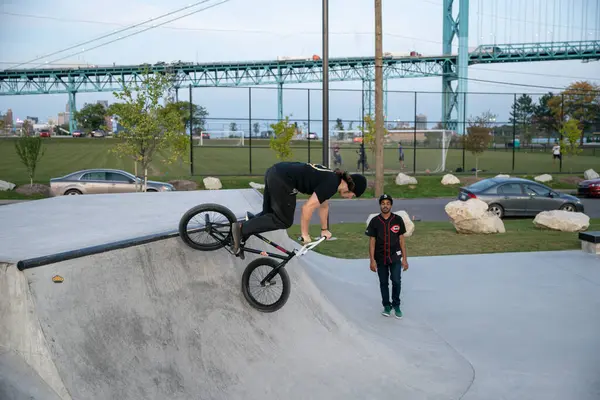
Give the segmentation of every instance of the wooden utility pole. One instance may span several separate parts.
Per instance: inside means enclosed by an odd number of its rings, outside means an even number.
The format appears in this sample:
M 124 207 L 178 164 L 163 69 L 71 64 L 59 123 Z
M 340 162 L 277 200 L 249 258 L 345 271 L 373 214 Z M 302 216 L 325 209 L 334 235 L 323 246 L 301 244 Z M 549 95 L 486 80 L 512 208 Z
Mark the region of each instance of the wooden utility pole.
M 382 0 L 375 0 L 375 37 L 376 41 L 375 46 L 376 51 L 375 58 L 375 149 L 375 166 L 376 170 L 375 195 L 378 197 L 382 195 L 384 191 L 384 168 L 383 145 L 384 122 L 383 109 L 383 60 L 382 37 Z

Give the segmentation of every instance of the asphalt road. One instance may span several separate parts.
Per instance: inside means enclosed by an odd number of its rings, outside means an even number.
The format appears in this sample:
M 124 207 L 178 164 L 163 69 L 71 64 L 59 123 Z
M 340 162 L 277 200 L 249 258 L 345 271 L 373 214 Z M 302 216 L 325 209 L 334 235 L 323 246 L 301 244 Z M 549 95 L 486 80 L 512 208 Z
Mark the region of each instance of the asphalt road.
M 447 221 L 448 219 L 443 207 L 449 202 L 455 200 L 454 196 L 452 198 L 404 199 L 395 201 L 393 207 L 393 211 L 405 210 L 410 216 L 423 221 Z M 366 222 L 367 218 L 370 213 L 379 213 L 379 207 L 376 199 L 368 199 L 362 200 L 356 199 L 354 200 L 333 200 L 330 204 L 330 223 L 355 222 Z M 585 213 L 591 218 L 600 218 L 600 199 L 582 199 L 585 209 Z M 297 202 L 295 217 L 295 223 L 300 223 L 300 208 L 305 201 L 305 199 Z M 319 224 L 319 215 L 315 213 L 312 219 L 312 223 Z

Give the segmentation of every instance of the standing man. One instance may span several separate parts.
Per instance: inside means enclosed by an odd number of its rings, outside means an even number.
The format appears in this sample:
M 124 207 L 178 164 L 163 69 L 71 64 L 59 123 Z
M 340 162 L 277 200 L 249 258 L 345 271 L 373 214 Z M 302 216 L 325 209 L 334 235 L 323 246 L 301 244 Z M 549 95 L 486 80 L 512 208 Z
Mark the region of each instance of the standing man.
M 403 219 L 397 215 L 390 212 L 394 201 L 390 195 L 383 194 L 379 199 L 381 213 L 370 220 L 365 234 L 370 237 L 370 269 L 378 274 L 383 308 L 382 315 L 389 317 L 393 307 L 396 318 L 402 318 L 402 312 L 400 308 L 401 276 L 401 267 L 405 272 L 408 268 L 407 255 L 404 235 L 407 231 Z M 389 282 L 390 278 L 392 283 L 391 302 L 389 292 Z

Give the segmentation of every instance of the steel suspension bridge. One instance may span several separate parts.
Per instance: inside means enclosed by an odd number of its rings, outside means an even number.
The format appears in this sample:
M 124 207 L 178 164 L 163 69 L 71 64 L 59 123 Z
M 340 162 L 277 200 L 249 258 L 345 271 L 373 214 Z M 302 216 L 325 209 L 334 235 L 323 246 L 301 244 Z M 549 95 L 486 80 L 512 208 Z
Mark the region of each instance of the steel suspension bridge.
M 277 60 L 197 64 L 191 63 L 125 65 L 89 68 L 85 67 L 72 68 L 12 69 L 0 71 L 0 96 L 68 93 L 71 116 L 76 110 L 76 92 L 112 92 L 139 81 L 139 75 L 148 70 L 153 73 L 169 73 L 173 75 L 173 90 L 190 85 L 196 87 L 278 85 L 278 117 L 283 119 L 283 85 L 290 84 L 321 82 L 323 77 L 322 60 L 310 58 L 303 60 Z M 449 129 L 463 130 L 457 122 L 466 115 L 464 96 L 467 92 L 468 66 L 477 64 L 535 62 L 570 60 L 600 60 L 600 40 L 556 41 L 529 43 L 483 44 L 470 51 L 468 47 L 469 0 L 457 0 L 458 12 L 456 18 L 453 11 L 455 0 L 443 0 L 443 50 L 440 56 L 384 56 L 384 86 L 388 79 L 427 77 L 442 77 L 442 123 Z M 374 90 L 375 62 L 374 57 L 329 58 L 329 81 L 362 81 L 366 114 L 370 114 L 374 108 Z M 452 43 L 458 36 L 458 54 L 452 54 Z M 76 130 L 76 120 L 70 118 L 70 131 Z M 457 88 L 452 86 L 457 80 Z

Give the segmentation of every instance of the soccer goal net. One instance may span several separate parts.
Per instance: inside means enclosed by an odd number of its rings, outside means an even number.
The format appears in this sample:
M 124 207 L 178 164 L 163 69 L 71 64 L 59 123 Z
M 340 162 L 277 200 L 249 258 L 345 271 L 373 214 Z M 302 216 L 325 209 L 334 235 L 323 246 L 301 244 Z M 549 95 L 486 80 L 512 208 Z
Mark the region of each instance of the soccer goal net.
M 229 146 L 238 146 L 243 147 L 245 144 L 245 131 L 238 130 L 234 131 L 228 130 L 207 130 L 202 132 L 202 134 L 194 135 L 193 139 L 196 145 L 202 146 L 209 144 Z

